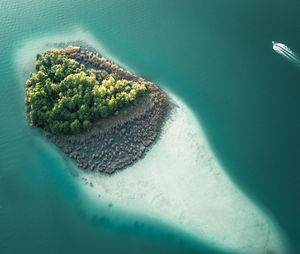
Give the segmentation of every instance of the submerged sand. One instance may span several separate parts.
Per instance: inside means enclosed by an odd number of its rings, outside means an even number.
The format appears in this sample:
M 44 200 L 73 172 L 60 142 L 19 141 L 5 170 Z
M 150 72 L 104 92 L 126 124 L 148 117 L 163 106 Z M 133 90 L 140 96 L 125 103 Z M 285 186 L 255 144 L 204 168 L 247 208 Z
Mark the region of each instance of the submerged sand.
M 198 120 L 184 103 L 175 97 L 171 96 L 178 106 L 163 127 L 161 137 L 144 159 L 133 165 L 127 170 L 121 171 L 113 175 L 102 175 L 91 172 L 77 171 L 84 184 L 80 185 L 87 199 L 95 196 L 94 206 L 112 203 L 114 209 L 145 214 L 179 227 L 193 234 L 202 240 L 225 248 L 231 253 L 290 253 L 285 235 L 279 227 L 272 215 L 264 211 L 246 196 L 226 174 L 226 172 L 218 162 L 208 144 Z M 52 48 L 54 44 L 64 43 L 64 45 L 76 40 L 86 39 L 89 45 L 103 49 L 89 33 L 78 30 L 65 34 L 52 35 L 27 42 L 16 54 L 16 61 L 20 76 L 20 84 L 23 86 L 28 74 L 34 66 L 34 53 Z M 110 59 L 114 59 L 112 55 L 105 53 Z M 96 212 L 89 209 L 89 214 Z
M 267 214 L 243 194 L 228 177 L 214 156 L 198 123 L 192 112 L 178 99 L 172 97 L 177 106 L 164 127 L 161 137 L 145 158 L 126 170 L 118 173 L 110 177 L 91 174 L 82 174 L 83 182 L 92 184 L 82 186 L 90 195 L 101 196 L 100 200 L 104 202 L 113 203 L 116 208 L 134 212 L 146 213 L 180 227 L 206 241 L 221 247 L 232 253 L 288 253 L 288 247 L 284 233 L 279 228 L 270 214 Z

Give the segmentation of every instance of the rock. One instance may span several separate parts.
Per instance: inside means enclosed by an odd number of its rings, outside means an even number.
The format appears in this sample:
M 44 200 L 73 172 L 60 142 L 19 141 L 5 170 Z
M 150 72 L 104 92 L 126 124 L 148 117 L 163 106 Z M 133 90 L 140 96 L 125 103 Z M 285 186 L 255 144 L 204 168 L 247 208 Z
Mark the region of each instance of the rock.
M 68 154 L 72 152 L 72 149 L 69 147 L 64 147 L 63 150 L 66 154 Z
M 80 47 L 73 46 L 69 46 L 65 49 L 65 53 L 67 54 L 78 53 L 80 51 Z
M 148 146 L 153 142 L 150 140 L 143 140 L 142 142 L 144 146 L 148 147 L 146 146 Z
M 99 165 L 98 165 L 98 171 L 103 172 L 107 169 L 103 166 Z
M 76 152 L 72 152 L 70 155 L 70 157 L 76 159 L 78 155 L 78 153 Z
M 130 116 L 118 119 L 118 122 L 115 122 L 113 127 L 104 127 L 104 129 L 93 129 L 91 133 L 83 133 L 76 135 L 72 135 L 61 138 L 51 134 L 46 134 L 52 141 L 73 159 L 77 160 L 78 166 L 84 168 L 88 167 L 93 171 L 96 167 L 99 171 L 111 174 L 117 170 L 125 167 L 131 163 L 137 158 L 142 156 L 146 149 L 157 137 L 157 133 L 160 127 L 159 122 L 161 118 L 162 108 L 161 109 L 162 101 L 157 95 L 161 95 L 160 90 L 152 83 L 146 81 L 142 78 L 136 76 L 112 63 L 92 52 L 71 46 L 66 49 L 66 54 L 74 59 L 80 59 L 80 61 L 89 61 L 94 67 L 94 72 L 100 71 L 97 67 L 105 68 L 108 73 L 112 73 L 121 78 L 125 78 L 132 81 L 147 82 L 148 87 L 153 91 L 152 95 L 146 103 L 142 105 L 138 113 Z M 132 105 L 128 107 L 129 112 L 135 107 Z M 88 68 L 91 67 L 89 63 Z

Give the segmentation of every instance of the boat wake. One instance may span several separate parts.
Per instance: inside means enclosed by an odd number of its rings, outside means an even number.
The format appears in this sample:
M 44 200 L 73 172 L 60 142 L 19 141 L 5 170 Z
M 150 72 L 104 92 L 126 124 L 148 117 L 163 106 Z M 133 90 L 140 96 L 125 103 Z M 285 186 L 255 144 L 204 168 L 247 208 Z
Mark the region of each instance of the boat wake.
M 97 172 L 86 172 L 74 167 L 74 181 L 78 182 L 78 199 L 83 210 L 92 219 L 102 217 L 120 224 L 126 228 L 125 218 L 134 218 L 131 227 L 136 227 L 136 219 L 139 214 L 147 216 L 181 229 L 208 244 L 229 253 L 255 254 L 260 253 L 291 253 L 285 233 L 281 229 L 272 215 L 262 209 L 246 196 L 230 178 L 215 156 L 207 141 L 201 125 L 194 114 L 183 101 L 168 92 L 169 97 L 176 105 L 163 127 L 160 138 L 143 159 L 126 169 L 112 175 L 102 175 Z M 36 52 L 41 52 L 54 47 L 62 47 L 78 43 L 85 45 L 91 45 L 94 50 L 103 52 L 105 48 L 90 34 L 79 29 L 60 34 L 50 34 L 44 37 L 33 38 L 25 42 L 23 47 L 15 53 L 15 60 L 19 75 L 20 84 L 24 85 L 30 71 L 34 70 Z M 276 44 L 274 50 L 295 58 L 300 63 L 290 50 Z M 106 52 L 105 56 L 119 64 L 119 60 Z M 133 72 L 135 72 L 122 63 L 121 65 Z
M 290 49 L 284 44 L 280 43 L 275 43 L 277 42 L 272 41 L 273 45 L 273 49 L 279 54 L 286 58 L 290 61 L 297 65 L 299 68 L 300 66 L 300 60 L 298 56 Z

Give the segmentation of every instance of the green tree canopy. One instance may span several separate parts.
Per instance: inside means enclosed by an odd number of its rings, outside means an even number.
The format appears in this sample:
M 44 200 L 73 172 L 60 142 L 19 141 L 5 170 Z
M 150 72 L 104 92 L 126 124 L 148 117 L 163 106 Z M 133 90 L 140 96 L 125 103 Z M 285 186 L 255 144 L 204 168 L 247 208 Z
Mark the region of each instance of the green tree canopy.
M 51 50 L 41 54 L 37 54 L 36 61 L 36 74 L 31 73 L 29 78 L 26 83 L 26 95 L 25 99 L 28 115 L 33 125 L 40 127 L 54 134 L 59 134 L 78 133 L 84 130 L 89 130 L 97 119 L 109 116 L 115 114 L 116 116 L 121 108 L 133 102 L 137 97 L 142 96 L 146 93 L 147 87 L 145 82 L 135 82 L 117 78 L 113 75 L 109 74 L 105 71 L 92 72 L 86 69 L 84 65 L 73 59 L 68 58 L 65 54 L 63 50 Z

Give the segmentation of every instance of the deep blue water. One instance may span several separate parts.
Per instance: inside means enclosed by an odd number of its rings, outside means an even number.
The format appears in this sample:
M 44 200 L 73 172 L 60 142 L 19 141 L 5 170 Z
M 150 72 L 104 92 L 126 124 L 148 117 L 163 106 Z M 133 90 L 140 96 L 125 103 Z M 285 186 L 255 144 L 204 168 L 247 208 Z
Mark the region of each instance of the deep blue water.
M 63 33 L 77 27 L 92 34 L 105 49 L 137 74 L 145 77 L 172 91 L 186 102 L 196 114 L 216 155 L 230 176 L 242 190 L 260 205 L 273 213 L 278 223 L 286 233 L 296 252 L 300 252 L 300 195 L 300 119 L 299 115 L 300 101 L 300 68 L 272 51 L 272 40 L 283 42 L 300 55 L 300 2 L 295 0 L 279 1 L 218 1 L 214 0 L 184 1 L 145 1 L 141 0 L 115 1 L 83 0 L 63 1 L 54 0 L 46 1 L 28 0 L 24 1 L 0 0 L 0 83 L 1 87 L 0 100 L 0 253 L 79 253 L 97 251 L 104 253 L 187 253 L 220 252 L 216 246 L 207 246 L 172 226 L 140 216 L 134 217 L 126 216 L 123 221 L 115 221 L 113 214 L 107 207 L 99 208 L 99 217 L 89 217 L 87 207 L 72 178 L 72 173 L 60 152 L 37 137 L 42 135 L 29 127 L 24 114 L 24 90 L 19 81 L 14 53 L 32 39 L 56 33 Z

